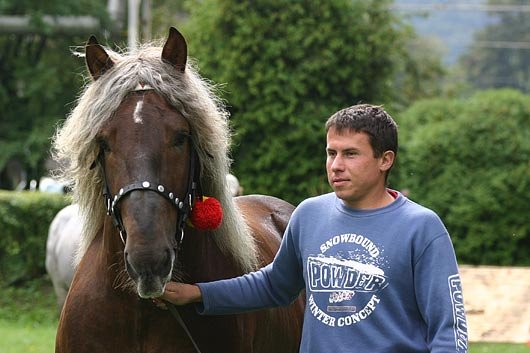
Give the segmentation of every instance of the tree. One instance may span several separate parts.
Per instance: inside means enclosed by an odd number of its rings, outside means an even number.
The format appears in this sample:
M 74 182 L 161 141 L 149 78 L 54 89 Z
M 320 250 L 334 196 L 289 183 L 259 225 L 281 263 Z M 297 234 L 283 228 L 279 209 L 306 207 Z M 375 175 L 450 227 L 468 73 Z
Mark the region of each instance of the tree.
M 185 7 L 182 1 L 152 0 L 150 0 L 152 21 L 152 28 L 151 28 L 154 38 L 163 38 L 167 35 L 168 29 L 171 25 L 181 29 L 183 22 L 184 24 L 190 15 L 185 11 Z
M 469 99 L 435 99 L 418 102 L 397 117 L 401 130 L 400 137 L 401 145 L 398 160 L 401 160 L 399 188 L 409 190 L 410 198 L 435 210 L 444 221 L 452 237 L 459 260 L 465 263 L 496 265 L 529 265 L 530 227 L 528 216 L 530 177 L 530 97 L 514 90 L 492 90 L 477 93 Z
M 189 54 L 197 58 L 202 74 L 214 81 L 225 84 L 222 91 L 231 111 L 233 127 L 236 132 L 233 152 L 234 170 L 246 192 L 272 194 L 296 203 L 308 196 L 328 191 L 324 168 L 325 148 L 324 122 L 335 111 L 359 102 L 384 103 L 390 100 L 392 79 L 396 68 L 395 58 L 404 55 L 402 51 L 407 34 L 399 18 L 388 9 L 389 1 L 361 1 L 357 0 L 307 1 L 274 0 L 262 1 L 205 0 L 192 2 L 188 25 L 184 30 L 190 46 Z
M 494 23 L 486 27 L 476 35 L 474 43 L 466 54 L 459 60 L 464 69 L 468 80 L 474 89 L 481 89 L 510 87 L 526 92 L 530 92 L 530 46 L 530 11 L 517 11 L 517 5 L 527 4 L 527 1 L 505 0 L 489 0 L 497 5 L 501 2 L 514 6 L 514 11 L 496 13 Z
M 405 109 L 417 100 L 444 95 L 449 91 L 442 83 L 447 73 L 442 62 L 443 51 L 439 43 L 432 38 L 422 37 L 418 35 L 410 29 L 403 54 L 395 58 L 397 66 L 396 72 L 392 84 L 393 89 L 392 91 L 391 106 L 393 110 L 401 111 Z
M 50 138 L 53 134 L 56 123 L 66 115 L 70 108 L 69 104 L 74 101 L 82 83 L 80 74 L 84 69 L 83 61 L 70 55 L 70 46 L 83 44 L 88 36 L 71 35 L 57 32 L 42 20 L 44 14 L 58 15 L 91 15 L 100 19 L 104 29 L 108 21 L 106 14 L 106 2 L 102 0 L 96 2 L 88 0 L 66 2 L 61 0 L 45 1 L 33 1 L 5 0 L 0 3 L 0 14 L 5 15 L 30 15 L 32 27 L 25 33 L 9 33 L 0 35 L 0 108 L 0 172 L 8 161 L 14 159 L 21 161 L 29 173 L 29 178 L 38 179 L 44 172 L 44 162 L 48 156 Z M 3 180 L 0 176 L 0 187 L 13 187 Z

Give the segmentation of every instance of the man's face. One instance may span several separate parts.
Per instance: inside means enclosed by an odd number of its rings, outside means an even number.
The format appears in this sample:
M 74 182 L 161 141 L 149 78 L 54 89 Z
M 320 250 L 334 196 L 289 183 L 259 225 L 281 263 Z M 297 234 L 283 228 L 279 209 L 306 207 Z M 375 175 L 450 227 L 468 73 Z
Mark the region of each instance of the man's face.
M 378 158 L 374 157 L 374 153 L 369 141 L 368 133 L 345 130 L 338 132 L 334 127 L 327 132 L 327 158 L 326 165 L 328 181 L 337 196 L 349 206 L 355 208 L 373 208 L 378 207 L 382 197 L 386 194 L 385 183 L 385 173 L 392 165 L 394 156 L 393 152 L 388 151 Z

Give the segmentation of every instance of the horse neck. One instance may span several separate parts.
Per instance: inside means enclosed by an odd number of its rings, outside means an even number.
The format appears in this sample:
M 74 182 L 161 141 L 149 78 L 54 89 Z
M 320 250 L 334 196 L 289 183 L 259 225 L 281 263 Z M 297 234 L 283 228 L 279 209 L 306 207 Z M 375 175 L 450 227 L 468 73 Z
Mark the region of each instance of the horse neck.
M 99 229 L 83 256 L 78 266 L 78 270 L 74 276 L 71 288 L 76 288 L 90 296 L 93 290 L 97 289 L 97 296 L 101 297 L 107 295 L 114 298 L 117 296 L 123 300 L 129 300 L 131 305 L 137 300 L 135 296 L 130 294 L 130 283 L 126 274 L 123 257 L 123 244 L 109 217 Z
M 233 258 L 230 254 L 224 254 L 219 248 L 213 238 L 214 233 L 206 231 L 199 231 L 195 229 L 186 227 L 184 238 L 178 256 L 180 268 L 183 273 L 183 281 L 193 283 L 237 276 L 244 272 L 237 266 Z

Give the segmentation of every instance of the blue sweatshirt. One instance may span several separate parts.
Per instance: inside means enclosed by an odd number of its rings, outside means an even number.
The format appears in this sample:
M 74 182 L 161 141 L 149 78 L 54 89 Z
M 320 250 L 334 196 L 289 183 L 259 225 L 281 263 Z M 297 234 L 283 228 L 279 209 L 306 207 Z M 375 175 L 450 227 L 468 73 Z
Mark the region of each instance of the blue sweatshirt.
M 333 193 L 304 200 L 295 210 L 284 235 L 281 246 L 273 262 L 260 270 L 238 278 L 199 284 L 203 298 L 199 311 L 205 314 L 226 314 L 290 304 L 304 288 L 306 292 L 306 305 L 300 353 L 343 352 L 370 353 L 431 353 L 467 352 L 467 329 L 460 278 L 452 243 L 444 225 L 434 212 L 411 201 L 397 192 L 397 199 L 386 207 L 370 210 L 357 210 L 348 207 Z

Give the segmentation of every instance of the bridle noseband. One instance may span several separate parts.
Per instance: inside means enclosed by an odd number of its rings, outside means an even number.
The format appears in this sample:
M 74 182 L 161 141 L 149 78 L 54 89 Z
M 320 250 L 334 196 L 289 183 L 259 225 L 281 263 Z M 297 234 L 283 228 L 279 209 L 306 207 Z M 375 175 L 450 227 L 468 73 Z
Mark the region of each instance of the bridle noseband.
M 155 192 L 165 198 L 177 211 L 177 224 L 175 238 L 179 249 L 183 240 L 185 223 L 193 207 L 196 198 L 200 196 L 199 173 L 197 160 L 197 155 L 195 149 L 191 145 L 190 154 L 187 192 L 183 199 L 179 199 L 176 194 L 169 190 L 163 185 L 159 183 L 153 183 L 149 181 L 134 182 L 119 189 L 118 193 L 113 195 L 108 185 L 107 176 L 105 165 L 105 156 L 103 148 L 100 151 L 96 159 L 92 164 L 90 169 L 94 168 L 97 162 L 101 166 L 103 174 L 103 196 L 107 215 L 111 216 L 114 225 L 118 229 L 120 237 L 125 246 L 126 240 L 126 231 L 122 219 L 119 206 L 120 201 L 128 194 L 134 191 L 150 191 Z

